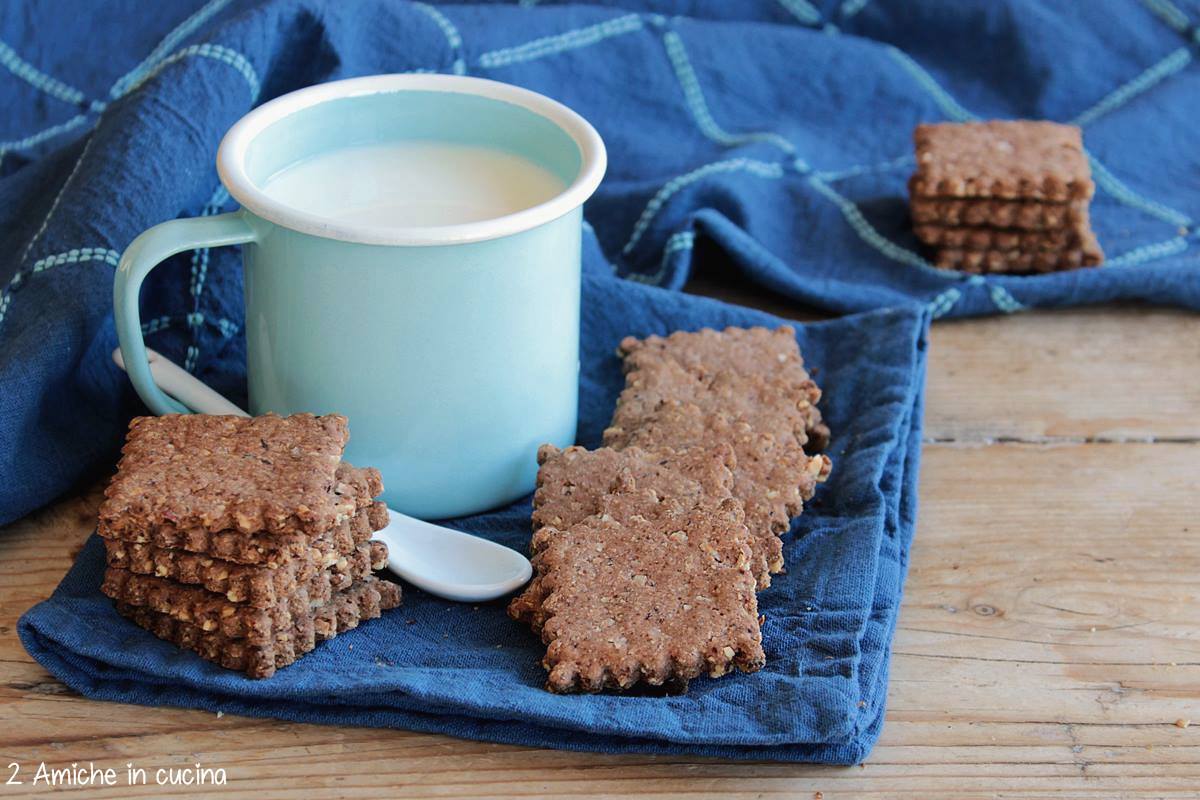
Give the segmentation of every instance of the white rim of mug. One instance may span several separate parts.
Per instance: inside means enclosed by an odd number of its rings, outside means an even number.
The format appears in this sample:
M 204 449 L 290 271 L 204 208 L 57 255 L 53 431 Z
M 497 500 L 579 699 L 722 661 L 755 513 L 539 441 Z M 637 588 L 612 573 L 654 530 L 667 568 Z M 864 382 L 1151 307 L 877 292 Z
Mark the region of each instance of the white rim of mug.
M 583 117 L 564 105 L 541 94 L 509 84 L 475 77 L 432 74 L 387 74 L 336 81 L 307 87 L 276 98 L 249 112 L 226 133 L 218 149 L 217 168 L 220 179 L 234 199 L 256 215 L 282 227 L 325 238 L 364 244 L 418 246 L 445 245 L 484 241 L 523 232 L 556 219 L 578 208 L 595 190 L 606 172 L 606 150 L 598 133 Z M 513 104 L 545 118 L 565 132 L 579 148 L 581 161 L 577 176 L 561 193 L 543 203 L 506 215 L 468 223 L 427 226 L 375 226 L 335 220 L 296 209 L 271 198 L 255 185 L 245 170 L 245 154 L 254 138 L 273 124 L 297 112 L 331 100 L 404 91 L 426 91 L 469 94 Z

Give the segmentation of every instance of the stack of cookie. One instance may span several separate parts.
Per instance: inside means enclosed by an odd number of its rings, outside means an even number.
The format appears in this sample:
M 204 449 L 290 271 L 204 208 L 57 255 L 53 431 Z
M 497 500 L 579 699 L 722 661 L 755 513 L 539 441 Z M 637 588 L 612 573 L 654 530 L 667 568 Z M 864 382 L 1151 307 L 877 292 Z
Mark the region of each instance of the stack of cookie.
M 223 666 L 266 678 L 314 648 L 316 644 L 400 604 L 400 588 L 370 574 L 387 563 L 387 548 L 370 536 L 388 523 L 386 505 L 373 499 L 383 491 L 378 470 L 354 468 L 340 460 L 349 434 L 345 417 L 301 414 L 288 417 L 269 415 L 253 418 L 195 415 L 136 418 L 132 421 L 116 476 L 107 487 L 97 530 L 105 540 L 108 564 L 102 587 L 123 615 L 164 639 Z
M 711 330 L 621 342 L 627 381 L 600 450 L 541 448 L 533 517 L 534 581 L 509 606 L 510 616 L 530 624 L 547 645 L 548 689 L 560 692 L 630 688 L 639 683 L 680 687 L 701 674 L 721 676 L 732 667 L 751 672 L 764 664 L 755 590 L 769 586 L 771 574 L 783 568 L 781 536 L 831 469 L 828 457 L 806 453 L 824 448 L 830 435 L 815 405 L 821 393 L 805 370 L 791 327 Z
M 935 266 L 975 273 L 1023 273 L 1055 271 L 1099 265 L 1104 256 L 1090 227 L 1088 207 L 1095 190 L 1079 127 L 1041 121 L 992 121 L 919 125 L 914 132 L 917 168 L 909 183 L 911 212 L 916 237 L 935 250 Z

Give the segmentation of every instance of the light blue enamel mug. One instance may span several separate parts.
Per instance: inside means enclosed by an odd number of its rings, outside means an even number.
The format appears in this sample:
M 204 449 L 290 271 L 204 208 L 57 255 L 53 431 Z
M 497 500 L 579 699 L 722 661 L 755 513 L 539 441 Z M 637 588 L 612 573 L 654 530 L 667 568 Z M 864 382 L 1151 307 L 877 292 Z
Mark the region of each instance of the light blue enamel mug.
M 606 153 L 599 135 L 581 116 L 547 97 L 510 85 L 469 77 L 434 75 L 382 75 L 317 85 L 268 101 L 235 124 L 220 145 L 217 161 L 221 181 L 243 208 L 230 214 L 164 222 L 135 238 L 120 260 L 114 287 L 115 318 L 124 364 L 140 397 L 154 413 L 186 413 L 189 409 L 157 388 L 148 367 L 138 305 L 141 281 L 163 259 L 185 250 L 225 245 L 243 245 L 249 402 L 252 413 L 343 413 L 353 433 L 345 458 L 352 463 L 377 466 L 383 473 L 388 506 L 415 517 L 442 518 L 479 512 L 514 500 L 534 489 L 538 445 L 573 443 L 577 421 L 582 203 L 594 192 L 606 169 Z

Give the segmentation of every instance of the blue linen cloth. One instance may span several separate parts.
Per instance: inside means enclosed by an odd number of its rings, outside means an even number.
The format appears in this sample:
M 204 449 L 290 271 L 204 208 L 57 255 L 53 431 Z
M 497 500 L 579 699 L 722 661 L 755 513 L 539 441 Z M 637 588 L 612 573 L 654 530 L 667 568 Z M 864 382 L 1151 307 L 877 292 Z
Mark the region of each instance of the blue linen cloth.
M 154 3 L 29 0 L 0 6 L 0 308 L 0 524 L 54 499 L 90 471 L 110 462 L 128 417 L 141 406 L 112 363 L 111 269 L 134 235 L 163 220 L 233 209 L 214 172 L 213 155 L 224 131 L 255 104 L 311 83 L 373 73 L 429 70 L 470 74 L 520 84 L 564 101 L 595 123 L 610 149 L 609 175 L 588 208 L 589 269 L 678 290 L 696 269 L 739 275 L 799 302 L 840 313 L 919 303 L 948 316 L 1132 298 L 1200 307 L 1200 273 L 1193 220 L 1200 211 L 1200 149 L 1194 147 L 1194 109 L 1200 105 L 1196 0 L 1094 0 L 1090 2 L 913 0 L 610 0 L 590 5 L 527 0 L 518 3 L 432 4 L 390 0 L 162 0 Z M 1045 276 L 975 278 L 930 268 L 908 229 L 905 180 L 912 167 L 910 130 L 920 121 L 973 117 L 1043 117 L 1082 123 L 1099 189 L 1092 217 L 1110 261 L 1106 267 Z M 181 254 L 153 273 L 142 293 L 148 343 L 236 400 L 244 393 L 241 276 L 235 248 Z
M 889 653 L 914 526 L 927 310 L 909 309 L 868 313 L 803 327 L 797 334 L 803 353 L 827 393 L 821 404 L 832 431 L 833 474 L 800 518 L 785 547 L 786 569 L 759 598 L 767 665 L 760 673 L 695 680 L 685 696 L 559 696 L 544 691 L 543 644 L 523 625 L 507 618 L 503 601 L 473 605 L 450 603 L 405 586 L 404 606 L 326 643 L 270 679 L 257 681 L 217 667 L 154 637 L 120 617 L 98 589 L 104 565 L 103 544 L 93 536 L 56 592 L 21 618 L 18 631 L 26 650 L 67 685 L 89 697 L 152 705 L 175 705 L 301 721 L 406 728 L 518 744 L 617 752 L 689 753 L 738 758 L 854 763 L 866 757 L 881 728 Z M 580 443 L 596 447 L 624 381 L 615 349 L 622 337 L 709 326 L 781 324 L 776 317 L 734 306 L 602 276 L 585 279 Z M 508 508 L 449 523 L 519 549 L 528 547 L 530 506 L 527 498 Z

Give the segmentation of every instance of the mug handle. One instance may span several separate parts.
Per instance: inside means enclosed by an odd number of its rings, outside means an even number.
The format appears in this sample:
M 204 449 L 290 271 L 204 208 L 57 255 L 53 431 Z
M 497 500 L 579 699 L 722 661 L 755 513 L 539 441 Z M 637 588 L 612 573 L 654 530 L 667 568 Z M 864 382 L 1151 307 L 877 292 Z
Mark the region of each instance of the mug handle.
M 166 394 L 157 386 L 152 376 L 141 328 L 139 301 L 140 288 L 147 274 L 165 259 L 182 251 L 210 247 L 248 243 L 256 240 L 257 234 L 240 210 L 213 216 L 171 220 L 152 227 L 138 236 L 123 253 L 115 273 L 114 288 L 114 306 L 115 324 L 125 368 L 138 394 L 154 414 L 193 413 L 190 409 Z

